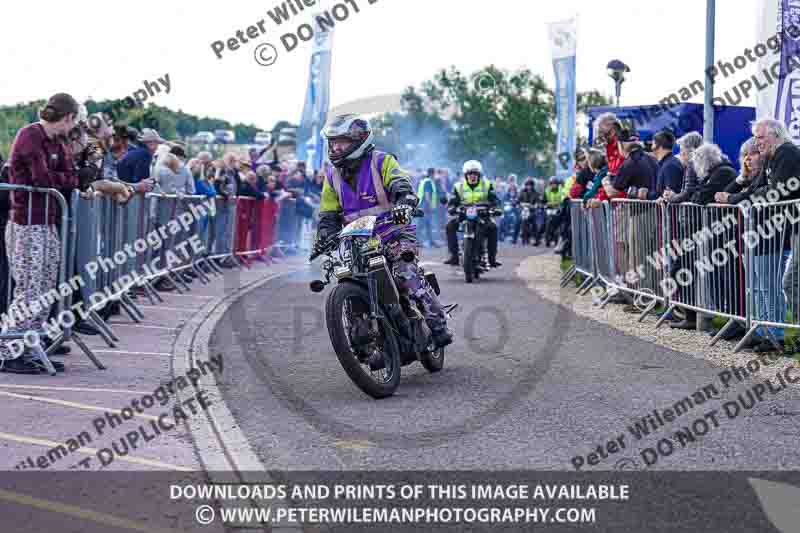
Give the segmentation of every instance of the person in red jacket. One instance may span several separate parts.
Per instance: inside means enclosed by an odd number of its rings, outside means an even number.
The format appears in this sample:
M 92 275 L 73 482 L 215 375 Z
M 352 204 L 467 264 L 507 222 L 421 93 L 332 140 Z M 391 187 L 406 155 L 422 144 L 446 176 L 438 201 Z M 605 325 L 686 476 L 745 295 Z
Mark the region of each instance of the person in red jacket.
M 43 193 L 14 192 L 11 196 L 13 215 L 6 232 L 6 244 L 11 263 L 11 273 L 16 285 L 8 313 L 13 323 L 6 333 L 38 330 L 49 314 L 50 307 L 30 305 L 56 287 L 59 268 L 61 244 L 58 229 L 61 213 L 55 200 Z M 39 113 L 40 121 L 24 127 L 18 131 L 9 156 L 9 184 L 57 189 L 66 199 L 79 184 L 79 174 L 75 168 L 72 154 L 66 143 L 66 136 L 76 125 L 79 105 L 73 97 L 64 93 L 53 95 Z M 7 345 L 0 345 L 0 370 L 17 373 L 40 373 L 40 363 L 13 353 Z M 54 362 L 55 369 L 63 372 L 63 364 Z
M 598 117 L 598 140 L 600 144 L 605 146 L 608 165 L 608 171 L 611 176 L 616 176 L 625 158 L 622 149 L 620 142 L 620 136 L 624 130 L 622 124 L 613 113 L 604 113 Z

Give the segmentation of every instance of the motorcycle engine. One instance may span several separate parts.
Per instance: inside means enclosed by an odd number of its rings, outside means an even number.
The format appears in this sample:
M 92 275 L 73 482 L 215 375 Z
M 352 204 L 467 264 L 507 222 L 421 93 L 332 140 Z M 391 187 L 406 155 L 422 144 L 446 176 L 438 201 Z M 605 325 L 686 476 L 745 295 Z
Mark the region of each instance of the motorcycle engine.
M 362 347 L 368 345 L 373 341 L 373 337 L 368 320 L 362 318 L 355 320 L 350 329 L 350 340 L 354 348 L 355 347 Z

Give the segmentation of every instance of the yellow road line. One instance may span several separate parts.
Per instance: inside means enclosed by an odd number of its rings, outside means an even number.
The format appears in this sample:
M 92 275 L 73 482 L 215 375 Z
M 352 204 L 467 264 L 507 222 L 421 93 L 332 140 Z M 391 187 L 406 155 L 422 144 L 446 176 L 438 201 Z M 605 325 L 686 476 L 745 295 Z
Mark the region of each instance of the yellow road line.
M 129 456 L 119 456 L 115 454 L 114 460 L 118 460 L 131 463 L 162 468 L 169 470 L 189 472 L 195 471 L 193 469 L 170 464 L 159 461 Z M 0 439 L 3 439 L 26 444 L 32 444 L 51 448 L 65 445 L 63 443 L 42 439 L 19 436 L 7 433 L 0 432 Z M 95 448 L 87 447 L 81 447 L 74 451 L 89 455 L 95 455 L 99 450 Z
M 178 308 L 161 306 L 155 305 L 157 306 L 149 305 L 139 305 L 139 307 L 147 309 L 164 310 L 169 311 L 190 312 L 192 313 L 196 311 L 192 309 Z
M 162 356 L 172 356 L 172 353 L 158 352 L 145 352 L 137 351 L 115 350 L 93 349 L 91 350 L 96 353 L 117 354 L 143 355 Z
M 27 495 L 0 489 L 0 499 L 45 510 L 76 517 L 110 526 L 143 532 L 164 533 L 177 533 L 181 530 L 158 528 L 148 523 L 140 523 L 108 514 L 90 510 L 75 506 L 34 497 Z
M 0 391 L 0 396 L 5 396 L 9 397 L 43 402 L 92 411 L 107 412 L 121 415 L 123 413 L 118 409 L 108 409 L 80 403 L 44 397 L 13 393 L 10 392 Z M 131 408 L 134 412 L 133 416 L 139 418 L 156 421 L 158 421 L 158 417 L 144 414 L 140 414 Z
M 133 322 L 131 323 L 112 322 L 108 325 L 115 327 L 128 326 L 144 328 L 149 329 L 153 329 L 173 331 L 179 328 L 174 327 L 168 327 L 151 325 L 147 325 Z
M 105 388 L 87 388 L 65 387 L 44 386 L 34 385 L 16 385 L 0 383 L 0 388 L 32 389 L 38 390 L 59 391 L 82 392 L 102 392 L 126 394 L 144 395 L 153 393 L 152 391 L 148 392 L 132 390 L 104 389 Z

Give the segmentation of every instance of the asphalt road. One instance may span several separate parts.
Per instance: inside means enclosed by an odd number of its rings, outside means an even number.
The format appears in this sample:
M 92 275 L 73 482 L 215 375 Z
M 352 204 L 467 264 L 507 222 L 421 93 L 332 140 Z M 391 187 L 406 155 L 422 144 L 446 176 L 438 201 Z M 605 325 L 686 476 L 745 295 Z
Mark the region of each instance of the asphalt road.
M 587 320 L 539 297 L 518 274 L 517 269 L 532 270 L 523 260 L 537 250 L 501 249 L 504 266 L 472 285 L 465 284 L 461 270 L 441 265 L 435 266 L 446 303 L 458 302 L 461 306 L 452 325 L 458 340 L 447 350 L 445 370 L 431 375 L 419 363 L 406 367 L 396 396 L 378 402 L 366 396 L 350 382 L 333 353 L 323 317 L 325 293 L 314 295 L 308 289 L 311 271 L 282 276 L 244 297 L 228 311 L 212 338 L 212 349 L 225 353 L 226 369 L 221 386 L 228 406 L 260 459 L 269 470 L 430 470 L 573 469 L 572 458 L 581 455 L 586 462 L 590 453 L 623 435 L 624 447 L 583 470 L 645 469 L 640 452 L 685 427 L 694 427 L 696 440 L 682 447 L 673 439 L 675 451 L 649 468 L 684 470 L 798 469 L 800 463 L 796 445 L 800 432 L 800 395 L 795 388 L 780 391 L 734 419 L 727 419 L 721 405 L 757 382 L 747 382 L 694 408 L 638 442 L 627 427 L 658 407 L 661 412 L 710 383 L 720 385 L 718 374 L 723 370 L 695 357 L 625 335 L 605 325 Z M 702 415 L 717 409 L 718 425 Z M 703 437 L 703 425 L 692 425 L 703 418 L 710 427 Z M 567 299 L 575 290 L 564 290 Z M 536 271 L 526 275 L 536 280 Z

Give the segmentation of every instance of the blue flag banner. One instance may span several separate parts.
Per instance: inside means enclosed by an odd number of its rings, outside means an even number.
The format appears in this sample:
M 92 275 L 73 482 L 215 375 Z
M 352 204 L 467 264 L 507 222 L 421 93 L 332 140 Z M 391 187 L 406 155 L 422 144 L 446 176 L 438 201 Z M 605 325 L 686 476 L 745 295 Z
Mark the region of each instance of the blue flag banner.
M 307 161 L 307 167 L 316 170 L 321 169 L 326 150 L 321 132 L 326 122 L 329 108 L 329 94 L 333 30 L 321 31 L 318 25 L 313 24 L 316 31 L 313 46 L 310 65 L 309 80 L 305 103 L 297 134 L 297 159 Z M 316 21 L 316 14 L 311 18 Z
M 781 45 L 779 67 L 773 54 L 767 54 L 759 60 L 758 68 L 761 73 L 768 69 L 777 82 L 757 92 L 757 118 L 775 118 L 785 124 L 795 144 L 800 144 L 800 74 L 797 57 L 800 52 L 800 0 L 761 0 L 759 7 L 758 28 L 759 42 L 771 45 L 772 41 L 780 41 Z
M 557 127 L 556 150 L 555 164 L 557 177 L 565 179 L 572 174 L 576 144 L 576 49 L 577 25 L 574 18 L 567 21 L 557 22 L 549 24 L 549 32 L 553 57 L 553 63 L 556 83 L 555 96 Z

